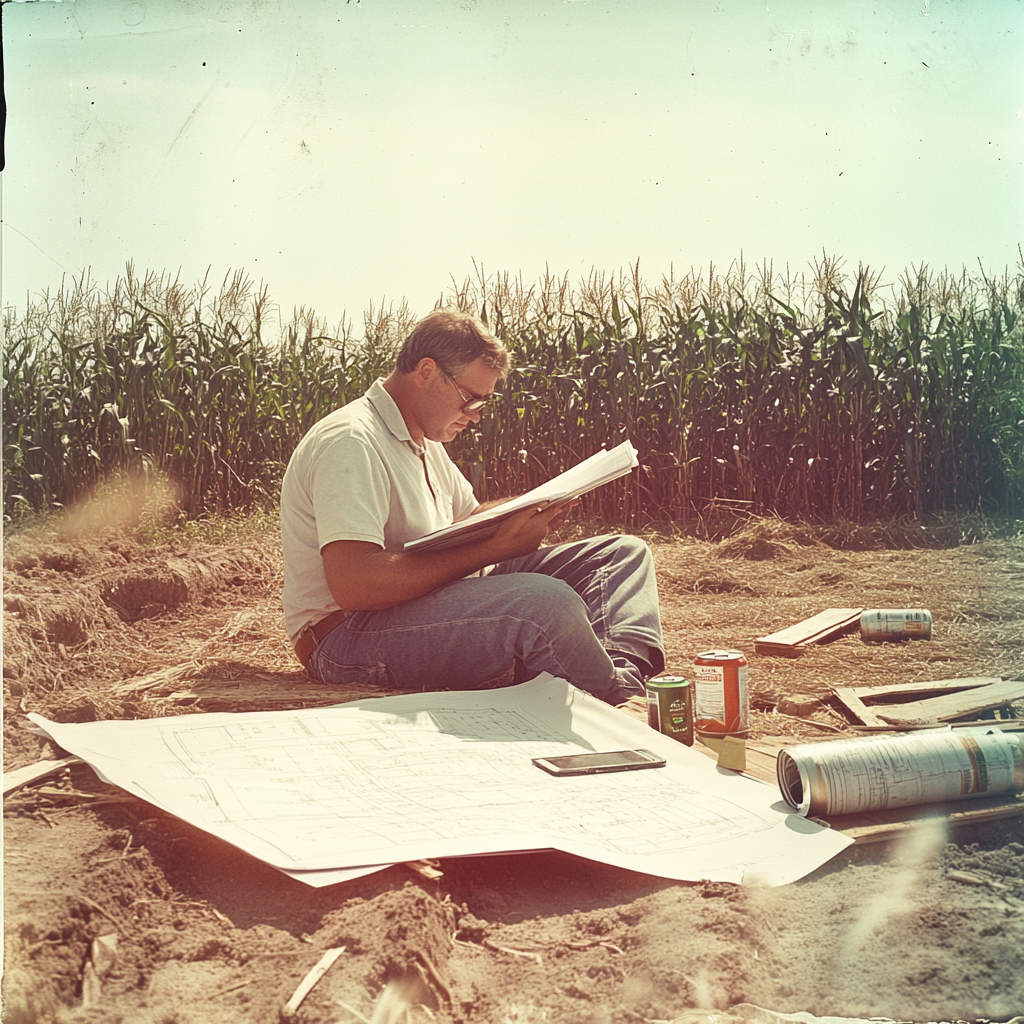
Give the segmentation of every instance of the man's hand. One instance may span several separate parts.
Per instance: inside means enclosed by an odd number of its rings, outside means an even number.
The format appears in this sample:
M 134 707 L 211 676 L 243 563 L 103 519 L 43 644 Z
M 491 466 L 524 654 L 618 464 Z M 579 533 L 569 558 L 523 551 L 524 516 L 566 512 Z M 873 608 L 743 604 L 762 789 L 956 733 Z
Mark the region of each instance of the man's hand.
M 535 551 L 550 532 L 563 522 L 568 511 L 579 503 L 577 498 L 557 504 L 531 506 L 511 516 L 500 524 L 496 533 L 486 544 L 494 554 L 492 561 L 500 561 L 521 556 Z

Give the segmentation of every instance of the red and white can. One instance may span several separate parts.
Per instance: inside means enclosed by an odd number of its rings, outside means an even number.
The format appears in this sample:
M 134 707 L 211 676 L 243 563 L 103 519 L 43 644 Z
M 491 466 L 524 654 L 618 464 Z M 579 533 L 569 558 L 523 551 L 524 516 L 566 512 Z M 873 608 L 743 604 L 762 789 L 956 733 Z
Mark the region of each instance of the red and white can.
M 699 653 L 694 660 L 694 723 L 697 734 L 718 737 L 731 736 L 745 738 L 749 735 L 749 702 L 747 661 L 741 651 L 730 649 L 716 649 Z

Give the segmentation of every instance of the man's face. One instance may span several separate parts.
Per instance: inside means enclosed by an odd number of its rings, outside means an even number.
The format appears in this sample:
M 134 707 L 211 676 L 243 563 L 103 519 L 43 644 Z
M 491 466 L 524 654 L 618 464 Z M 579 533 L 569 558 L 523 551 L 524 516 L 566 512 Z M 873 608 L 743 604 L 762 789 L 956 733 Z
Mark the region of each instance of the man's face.
M 463 411 L 468 402 L 489 397 L 493 392 L 500 376 L 500 372 L 478 359 L 450 377 L 438 365 L 425 391 L 421 420 L 425 437 L 432 440 L 445 442 L 453 439 L 472 422 L 477 424 L 486 410 Z

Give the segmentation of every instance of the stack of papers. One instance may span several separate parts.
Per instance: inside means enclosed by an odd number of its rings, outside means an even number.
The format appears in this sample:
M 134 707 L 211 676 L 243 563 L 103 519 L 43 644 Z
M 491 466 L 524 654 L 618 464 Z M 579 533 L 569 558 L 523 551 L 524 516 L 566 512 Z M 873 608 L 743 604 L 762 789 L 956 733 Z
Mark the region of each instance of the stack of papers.
M 515 513 L 537 503 L 558 503 L 572 499 L 628 474 L 639 465 L 636 451 L 631 442 L 626 441 L 612 449 L 600 451 L 576 466 L 523 495 L 405 544 L 404 551 L 440 550 L 485 539 L 495 533 L 499 523 Z

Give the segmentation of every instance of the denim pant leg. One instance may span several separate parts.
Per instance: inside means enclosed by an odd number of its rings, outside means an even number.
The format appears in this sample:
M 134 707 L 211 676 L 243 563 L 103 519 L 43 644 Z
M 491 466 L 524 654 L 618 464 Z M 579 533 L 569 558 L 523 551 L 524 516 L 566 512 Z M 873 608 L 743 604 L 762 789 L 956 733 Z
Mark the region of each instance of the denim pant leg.
M 600 697 L 613 694 L 619 684 L 614 665 L 591 627 L 587 603 L 568 583 L 549 575 L 507 572 L 460 580 L 422 597 L 379 611 L 353 613 L 318 644 L 309 661 L 309 675 L 326 682 L 356 682 L 376 686 L 425 690 L 473 688 L 509 669 L 516 658 L 524 665 L 530 677 L 546 670 Z
M 627 535 L 607 535 L 541 549 L 528 555 L 501 563 L 494 569 L 492 575 L 506 574 L 541 573 L 565 581 L 586 602 L 589 623 L 604 648 L 638 656 L 650 664 L 656 675 L 665 668 L 664 651 L 656 577 L 650 548 L 643 540 Z

